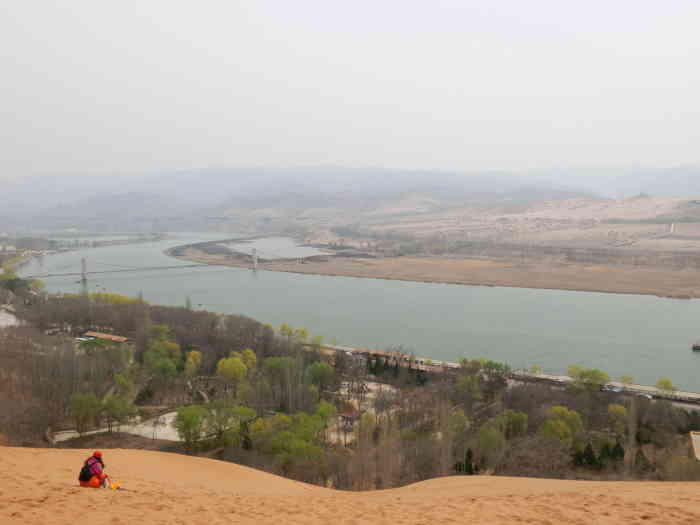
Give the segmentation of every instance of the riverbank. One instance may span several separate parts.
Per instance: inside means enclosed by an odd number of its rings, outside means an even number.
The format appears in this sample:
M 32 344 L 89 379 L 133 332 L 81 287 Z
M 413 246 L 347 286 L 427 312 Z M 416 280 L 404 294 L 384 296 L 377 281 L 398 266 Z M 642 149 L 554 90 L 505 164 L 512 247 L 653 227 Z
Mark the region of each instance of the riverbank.
M 286 260 L 264 262 L 257 267 L 263 270 L 294 273 L 466 285 L 476 285 L 645 295 L 685 299 L 700 298 L 700 270 L 675 270 L 627 265 L 519 263 L 502 260 L 432 257 L 338 258 L 329 256 L 326 260 L 308 260 L 303 263 Z M 168 255 L 183 260 L 208 264 L 236 267 L 250 267 L 249 257 L 233 257 L 220 254 L 210 254 L 191 246 L 169 251 Z
M 348 279 L 270 271 L 252 272 L 249 268 L 251 257 L 238 267 L 208 266 L 178 270 L 96 274 L 90 282 L 91 291 L 107 291 L 135 297 L 140 294 L 152 304 L 183 306 L 189 296 L 192 306 L 219 313 L 245 315 L 275 326 L 285 323 L 306 329 L 342 345 L 382 349 L 400 345 L 413 353 L 434 359 L 454 361 L 462 357 L 484 357 L 527 369 L 536 364 L 554 374 L 563 374 L 571 364 L 606 370 L 614 378 L 629 374 L 642 383 L 653 384 L 661 377 L 670 377 L 680 389 L 700 392 L 697 372 L 700 354 L 689 349 L 699 338 L 700 301 L 661 300 L 653 296 L 589 293 L 493 286 L 454 286 L 379 279 Z M 84 250 L 47 256 L 41 268 L 36 260 L 22 272 L 26 275 L 80 273 L 82 257 L 94 258 L 123 267 L 153 267 L 187 265 L 163 254 L 166 249 L 226 238 L 220 234 L 190 236 L 157 243 L 103 248 L 101 253 Z M 80 283 L 72 276 L 45 278 L 47 293 L 80 293 Z M 291 269 L 314 267 L 289 261 Z M 345 263 L 340 256 L 334 264 Z

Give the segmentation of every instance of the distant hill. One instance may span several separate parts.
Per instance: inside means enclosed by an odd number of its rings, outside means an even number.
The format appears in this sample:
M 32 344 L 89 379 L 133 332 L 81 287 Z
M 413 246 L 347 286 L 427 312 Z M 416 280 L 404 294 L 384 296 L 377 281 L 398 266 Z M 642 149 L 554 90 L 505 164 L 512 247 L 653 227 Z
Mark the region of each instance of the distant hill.
M 505 173 L 462 174 L 453 172 L 390 170 L 374 168 L 358 169 L 330 167 L 279 169 L 213 169 L 154 174 L 147 177 L 92 177 L 70 176 L 16 181 L 4 187 L 0 215 L 6 215 L 6 222 L 19 221 L 29 228 L 52 229 L 75 228 L 96 230 L 168 230 L 206 227 L 207 217 L 223 217 L 249 210 L 274 210 L 273 215 L 297 215 L 309 209 L 366 210 L 411 196 L 417 196 L 435 202 L 437 206 L 450 206 L 479 201 L 532 201 L 570 198 L 588 193 L 546 181 L 530 181 L 526 178 Z
M 700 166 L 680 166 L 671 168 L 650 170 L 644 169 L 596 170 L 591 171 L 573 172 L 550 177 L 550 180 L 556 179 L 565 180 L 572 185 L 598 194 L 616 198 L 629 197 L 643 193 L 655 196 L 690 198 L 700 198 Z

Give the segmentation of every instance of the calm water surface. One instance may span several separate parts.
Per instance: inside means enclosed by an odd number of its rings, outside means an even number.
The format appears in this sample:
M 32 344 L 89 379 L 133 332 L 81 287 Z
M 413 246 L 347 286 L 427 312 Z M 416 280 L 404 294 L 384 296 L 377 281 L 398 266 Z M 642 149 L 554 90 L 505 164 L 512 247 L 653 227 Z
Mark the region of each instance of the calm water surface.
M 427 358 L 456 360 L 460 357 L 486 357 L 507 362 L 516 368 L 538 364 L 551 373 L 563 373 L 570 364 L 601 368 L 615 378 L 632 374 L 641 383 L 654 384 L 659 377 L 670 376 L 676 385 L 691 391 L 700 391 L 700 354 L 690 352 L 691 343 L 700 338 L 700 302 L 630 295 L 402 282 L 384 280 L 290 274 L 211 266 L 207 267 L 92 275 L 89 284 L 92 291 L 106 290 L 135 296 L 141 291 L 148 302 L 183 306 L 188 295 L 195 307 L 223 313 L 243 314 L 277 326 L 284 322 L 347 345 L 380 348 L 401 344 Z M 152 243 L 108 247 L 58 254 L 23 267 L 22 274 L 80 272 L 80 257 L 87 257 L 88 271 L 122 268 L 189 264 L 163 255 L 163 249 L 183 243 L 234 237 L 230 234 L 183 234 L 181 238 Z M 78 291 L 80 286 L 77 277 L 45 278 L 48 291 Z M 268 250 L 285 254 L 285 243 L 266 245 Z
M 252 254 L 252 249 L 256 250 L 258 257 L 265 259 L 277 259 L 301 257 L 306 257 L 325 254 L 325 252 L 312 247 L 298 245 L 293 239 L 281 237 L 268 237 L 240 243 L 232 242 L 225 245 L 234 251 L 247 254 Z

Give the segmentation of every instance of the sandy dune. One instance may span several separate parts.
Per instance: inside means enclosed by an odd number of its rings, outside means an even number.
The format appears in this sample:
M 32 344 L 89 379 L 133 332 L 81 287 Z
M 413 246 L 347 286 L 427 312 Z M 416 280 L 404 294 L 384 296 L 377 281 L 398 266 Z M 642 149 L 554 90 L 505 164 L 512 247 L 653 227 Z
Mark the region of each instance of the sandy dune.
M 433 480 L 398 489 L 360 493 L 339 492 L 303 484 L 228 463 L 157 452 L 122 450 L 104 450 L 107 470 L 129 490 L 122 491 L 82 489 L 76 485 L 77 470 L 88 451 L 54 450 L 0 447 L 0 523 L 29 525 L 120 524 L 206 525 L 244 523 L 269 524 L 303 523 L 307 525 L 326 524 L 440 524 L 444 523 L 501 524 L 689 524 L 700 524 L 700 483 L 620 483 L 582 482 L 491 477 L 452 477 Z

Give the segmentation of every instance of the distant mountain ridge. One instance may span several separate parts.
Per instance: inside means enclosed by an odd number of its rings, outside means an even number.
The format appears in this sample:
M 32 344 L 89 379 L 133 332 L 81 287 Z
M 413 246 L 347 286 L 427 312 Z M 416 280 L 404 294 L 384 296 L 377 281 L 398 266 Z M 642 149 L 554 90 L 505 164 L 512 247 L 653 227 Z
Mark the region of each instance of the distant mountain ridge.
M 226 215 L 231 209 L 240 210 L 272 209 L 298 213 L 314 208 L 369 209 L 381 203 L 400 200 L 408 195 L 420 195 L 444 205 L 490 200 L 542 200 L 567 198 L 586 194 L 551 182 L 530 181 L 520 176 L 501 173 L 490 173 L 467 175 L 449 172 L 413 171 L 325 167 L 280 169 L 214 169 L 158 174 L 147 177 L 81 177 L 75 176 L 45 180 L 33 179 L 16 182 L 5 187 L 2 215 L 13 216 L 36 228 L 56 228 L 79 227 L 102 228 L 119 224 L 119 229 L 159 228 L 164 225 L 152 222 L 164 217 L 179 217 L 179 227 L 200 226 L 202 217 Z
M 292 215 L 315 209 L 359 210 L 367 211 L 409 198 L 430 202 L 433 208 L 457 206 L 467 203 L 505 201 L 529 202 L 584 197 L 622 198 L 644 193 L 660 196 L 700 197 L 700 166 L 688 166 L 657 170 L 578 170 L 516 174 L 497 171 L 473 173 L 421 170 L 400 170 L 375 168 L 318 167 L 277 169 L 269 168 L 206 169 L 156 173 L 145 176 L 85 176 L 37 177 L 3 182 L 0 198 L 0 219 L 6 228 L 43 229 L 79 228 L 141 231 L 145 229 L 207 227 L 203 218 L 240 215 L 258 210 L 276 210 L 276 215 Z M 172 224 L 168 226 L 158 220 L 168 218 Z
M 565 177 L 570 180 L 572 186 L 584 189 L 606 197 L 615 198 L 622 198 L 629 197 L 643 193 L 655 196 L 667 197 L 700 198 L 700 166 L 690 165 L 659 169 L 627 169 L 578 171 L 574 170 L 563 175 L 541 174 L 542 178 L 553 180 Z

